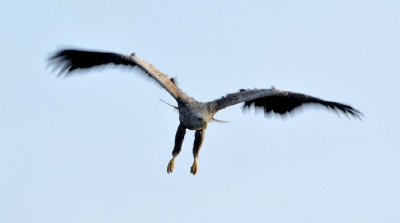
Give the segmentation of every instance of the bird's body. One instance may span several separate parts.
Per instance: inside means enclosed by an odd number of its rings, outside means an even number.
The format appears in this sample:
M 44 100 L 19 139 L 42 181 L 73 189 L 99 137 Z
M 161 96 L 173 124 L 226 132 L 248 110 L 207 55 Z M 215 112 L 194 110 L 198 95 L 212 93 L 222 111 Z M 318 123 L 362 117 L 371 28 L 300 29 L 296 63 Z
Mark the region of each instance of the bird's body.
M 199 102 L 195 100 L 191 100 L 190 102 L 185 104 L 181 103 L 178 103 L 179 117 L 180 123 L 186 128 L 190 130 L 199 130 L 205 128 L 204 125 L 210 122 L 216 112 L 210 107 L 208 103 Z
M 184 138 L 187 129 L 196 131 L 193 149 L 194 162 L 191 168 L 191 173 L 196 174 L 198 170 L 197 159 L 205 134 L 208 124 L 211 120 L 217 120 L 212 117 L 220 110 L 240 103 L 244 103 L 244 108 L 252 106 L 263 109 L 264 113 L 274 112 L 281 115 L 290 112 L 294 109 L 308 103 L 321 105 L 334 111 L 349 115 L 359 119 L 362 114 L 357 110 L 347 105 L 335 102 L 325 101 L 308 95 L 281 90 L 273 88 L 267 89 L 239 90 L 239 92 L 229 94 L 219 99 L 207 102 L 199 102 L 190 97 L 184 92 L 176 86 L 174 79 L 170 78 L 145 61 L 139 58 L 134 54 L 127 56 L 114 53 L 87 51 L 71 49 L 57 51 L 49 60 L 57 68 L 61 67 L 60 75 L 66 71 L 66 75 L 71 74 L 71 71 L 109 64 L 123 65 L 132 67 L 138 66 L 170 93 L 177 103 L 178 107 L 172 106 L 179 110 L 179 119 L 180 123 L 176 132 L 174 148 L 172 152 L 173 157 L 168 164 L 166 172 L 171 173 L 174 168 L 174 161 L 180 152 Z

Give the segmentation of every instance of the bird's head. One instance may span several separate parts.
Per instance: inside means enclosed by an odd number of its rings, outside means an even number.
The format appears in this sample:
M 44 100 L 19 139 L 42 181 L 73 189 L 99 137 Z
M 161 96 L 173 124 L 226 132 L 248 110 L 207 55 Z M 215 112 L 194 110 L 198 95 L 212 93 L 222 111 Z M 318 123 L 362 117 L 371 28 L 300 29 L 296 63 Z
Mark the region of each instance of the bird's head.
M 201 116 L 195 116 L 193 122 L 193 124 L 194 122 L 197 128 L 206 129 L 207 127 L 208 122 L 207 122 L 205 118 Z

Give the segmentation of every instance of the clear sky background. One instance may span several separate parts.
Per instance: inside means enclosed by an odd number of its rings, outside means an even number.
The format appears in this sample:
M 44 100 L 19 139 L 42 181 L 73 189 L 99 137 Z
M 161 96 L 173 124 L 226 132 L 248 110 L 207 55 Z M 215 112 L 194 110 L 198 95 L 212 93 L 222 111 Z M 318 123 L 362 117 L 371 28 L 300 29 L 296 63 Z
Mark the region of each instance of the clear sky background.
M 270 222 L 400 222 L 400 156 L 399 143 L 400 77 L 400 1 L 117 1 L 1 1 L 0 8 L 0 222 Z M 172 151 L 175 133 L 179 122 L 177 113 L 170 107 L 161 102 L 159 98 L 175 104 L 173 98 L 164 90 L 142 76 L 140 70 L 107 69 L 67 78 L 58 78 L 47 69 L 45 61 L 50 52 L 65 46 L 80 47 L 129 54 L 133 52 L 170 76 L 178 77 L 179 87 L 197 100 L 209 101 L 243 88 L 268 88 L 273 85 L 280 89 L 304 93 L 324 99 L 350 104 L 364 113 L 365 117 L 362 122 L 339 117 L 326 109 L 305 109 L 299 114 L 285 118 L 264 118 L 262 114 L 243 114 L 240 104 L 217 113 L 216 118 L 231 121 L 227 124 L 210 123 L 199 158 L 199 173 L 195 176 L 190 174 L 194 131 L 188 131 L 173 173 L 168 175 L 165 170 Z

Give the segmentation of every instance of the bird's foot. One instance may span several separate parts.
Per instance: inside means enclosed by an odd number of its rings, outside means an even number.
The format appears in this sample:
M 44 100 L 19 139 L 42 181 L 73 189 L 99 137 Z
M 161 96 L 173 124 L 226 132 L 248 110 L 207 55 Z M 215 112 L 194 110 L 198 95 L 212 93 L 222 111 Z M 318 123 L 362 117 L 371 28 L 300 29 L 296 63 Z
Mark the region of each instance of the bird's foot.
M 196 174 L 198 170 L 198 166 L 197 159 L 194 159 L 193 165 L 191 167 L 191 171 L 190 171 L 194 176 Z
M 167 172 L 168 174 L 173 172 L 174 168 L 174 163 L 175 157 L 173 157 L 169 162 L 167 168 Z

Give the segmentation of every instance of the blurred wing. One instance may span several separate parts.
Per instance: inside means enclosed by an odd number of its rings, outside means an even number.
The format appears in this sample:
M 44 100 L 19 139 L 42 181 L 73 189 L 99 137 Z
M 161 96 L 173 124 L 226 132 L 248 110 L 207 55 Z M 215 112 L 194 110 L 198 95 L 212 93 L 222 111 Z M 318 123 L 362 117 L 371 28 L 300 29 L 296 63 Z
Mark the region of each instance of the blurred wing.
M 125 59 L 123 55 L 112 53 L 99 52 L 76 50 L 71 49 L 62 50 L 58 51 L 53 55 L 49 59 L 49 65 L 55 65 L 55 69 L 60 68 L 59 74 L 63 74 L 64 72 L 68 73 L 75 70 L 89 68 L 110 64 L 112 63 L 118 65 L 123 64 L 121 65 L 133 66 L 137 65 L 133 61 Z
M 104 66 L 109 64 L 122 65 L 132 67 L 137 66 L 147 73 L 152 78 L 155 80 L 164 88 L 177 100 L 181 100 L 186 101 L 191 99 L 176 86 L 174 80 L 153 67 L 152 65 L 132 54 L 131 56 L 127 56 L 115 53 L 103 52 L 88 51 L 72 49 L 65 49 L 58 51 L 49 58 L 49 66 L 54 66 L 53 70 L 59 69 L 59 75 L 66 74 L 71 74 L 71 72 L 80 69 L 88 69 L 100 66 Z
M 217 110 L 223 109 L 229 106 L 244 102 L 243 109 L 253 106 L 257 108 L 262 108 L 265 114 L 272 112 L 282 115 L 286 113 L 289 113 L 307 104 L 314 104 L 321 105 L 335 112 L 339 113 L 339 111 L 348 116 L 349 115 L 361 120 L 362 113 L 348 105 L 335 102 L 325 101 L 318 98 L 299 93 L 291 92 L 273 88 L 271 89 L 264 89 L 246 90 L 242 89 L 236 93 L 228 94 L 227 96 L 209 103 L 211 107 Z
M 251 107 L 253 105 L 257 108 L 262 108 L 265 114 L 272 112 L 277 113 L 281 115 L 287 113 L 289 113 L 307 104 L 311 104 L 320 105 L 329 109 L 339 114 L 339 111 L 347 116 L 351 116 L 357 119 L 361 119 L 362 113 L 350 106 L 345 104 L 335 102 L 327 101 L 314 97 L 299 93 L 291 92 L 286 91 L 284 94 L 278 95 L 273 95 L 250 100 L 245 102 L 243 106 L 243 109 Z

